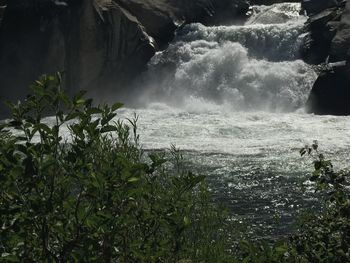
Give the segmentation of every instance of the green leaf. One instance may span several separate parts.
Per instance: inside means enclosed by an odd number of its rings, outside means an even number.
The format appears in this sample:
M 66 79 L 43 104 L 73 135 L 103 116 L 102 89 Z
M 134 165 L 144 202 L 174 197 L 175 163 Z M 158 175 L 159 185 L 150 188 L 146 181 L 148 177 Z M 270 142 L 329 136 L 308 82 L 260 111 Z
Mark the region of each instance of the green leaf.
M 8 253 L 2 253 L 1 258 L 4 258 L 2 259 L 7 261 L 5 262 L 19 262 L 19 261 L 18 257 L 12 254 Z
M 136 177 L 132 177 L 128 179 L 128 182 L 131 183 L 137 182 L 141 179 Z
M 109 126 L 105 126 L 100 129 L 100 132 L 103 133 L 117 131 L 117 127 L 116 127 L 112 125 L 107 125 Z
M 187 226 L 191 224 L 191 221 L 186 215 L 183 220 L 186 227 Z
M 75 104 L 79 106 L 80 105 L 84 105 L 86 101 L 87 100 L 81 99 L 79 99 L 75 101 Z
M 87 111 L 87 112 L 89 115 L 96 114 L 101 114 L 103 112 L 102 109 L 95 107 L 91 107 L 93 108 L 89 108 Z
M 120 108 L 123 107 L 124 104 L 122 103 L 116 103 L 112 105 L 112 111 L 115 111 Z

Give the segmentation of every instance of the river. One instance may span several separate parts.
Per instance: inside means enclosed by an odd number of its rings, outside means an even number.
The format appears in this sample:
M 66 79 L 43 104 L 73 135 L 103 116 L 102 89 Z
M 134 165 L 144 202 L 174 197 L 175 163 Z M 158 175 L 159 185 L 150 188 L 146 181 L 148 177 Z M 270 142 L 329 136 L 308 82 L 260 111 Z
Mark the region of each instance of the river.
M 134 109 L 124 109 L 118 114 L 122 118 L 129 118 L 136 112 L 139 116 L 139 130 L 144 150 L 164 150 L 174 144 L 181 149 L 191 168 L 197 172 L 207 176 L 217 201 L 228 207 L 234 220 L 241 224 L 246 234 L 253 237 L 274 238 L 290 233 L 295 218 L 306 209 L 319 209 L 319 203 L 312 184 L 307 179 L 312 169 L 312 158 L 300 158 L 299 148 L 318 139 L 322 151 L 333 161 L 337 168 L 344 168 L 349 164 L 350 126 L 350 117 L 320 116 L 305 113 L 304 106 L 317 75 L 312 67 L 300 59 L 299 49 L 303 40 L 303 26 L 307 18 L 300 14 L 300 3 L 285 3 L 269 6 L 253 6 L 252 15 L 244 25 L 208 27 L 200 24 L 187 25 L 178 32 L 175 39 L 166 50 L 157 53 L 150 63 L 140 88 L 135 96 L 140 98 L 139 104 L 144 106 Z

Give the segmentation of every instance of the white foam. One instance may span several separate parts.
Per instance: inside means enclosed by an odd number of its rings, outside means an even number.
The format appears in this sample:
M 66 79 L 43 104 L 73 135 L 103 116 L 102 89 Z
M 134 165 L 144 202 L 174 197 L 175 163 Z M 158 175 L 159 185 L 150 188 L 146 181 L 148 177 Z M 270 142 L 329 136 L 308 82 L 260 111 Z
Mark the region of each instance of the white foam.
M 299 48 L 302 41 L 302 30 L 305 17 L 299 15 L 301 5 L 297 3 L 285 3 L 269 6 L 253 7 L 254 12 L 247 24 L 242 26 L 223 26 L 209 27 L 199 24 L 192 24 L 184 27 L 178 34 L 176 38 L 165 51 L 157 53 L 150 63 L 143 85 L 147 86 L 141 99 L 151 101 L 160 101 L 183 108 L 187 108 L 191 111 L 198 111 L 223 107 L 228 111 L 249 111 L 260 110 L 278 112 L 294 111 L 300 109 L 305 103 L 312 86 L 316 78 L 316 74 L 311 67 L 299 59 Z M 189 97 L 196 99 L 197 103 L 191 103 L 187 106 Z M 275 24 L 276 16 L 281 18 Z M 207 103 L 207 107 L 202 107 L 203 103 Z

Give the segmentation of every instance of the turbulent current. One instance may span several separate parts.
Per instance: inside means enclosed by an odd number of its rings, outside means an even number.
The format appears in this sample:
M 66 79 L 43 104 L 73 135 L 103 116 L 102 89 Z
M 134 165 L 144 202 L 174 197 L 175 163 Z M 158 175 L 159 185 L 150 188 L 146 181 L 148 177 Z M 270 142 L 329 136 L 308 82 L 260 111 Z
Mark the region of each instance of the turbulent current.
M 139 126 L 143 147 L 147 150 L 161 150 L 169 148 L 172 143 L 182 149 L 192 169 L 200 173 L 207 175 L 216 198 L 230 209 L 233 219 L 245 226 L 245 233 L 255 237 L 269 238 L 287 234 L 291 231 L 293 220 L 303 209 L 318 209 L 319 205 L 312 184 L 307 179 L 312 169 L 312 160 L 300 157 L 298 149 L 314 140 L 318 140 L 322 151 L 334 162 L 337 168 L 345 168 L 349 162 L 348 150 L 350 145 L 350 117 L 316 116 L 304 113 L 304 106 L 316 77 L 314 70 L 300 59 L 299 50 L 303 40 L 303 27 L 306 17 L 300 15 L 300 3 L 286 3 L 269 6 L 256 6 L 252 8 L 252 15 L 245 25 L 209 27 L 199 24 L 187 25 L 178 32 L 176 38 L 165 51 L 157 53 L 150 63 L 149 68 L 143 79 L 140 97 L 144 107 L 137 109 L 125 109 L 120 112 L 120 117 L 131 117 L 135 111 L 140 117 Z
M 286 3 L 270 6 L 253 6 L 251 18 L 242 26 L 227 26 L 209 27 L 199 24 L 188 25 L 179 31 L 175 39 L 165 51 L 157 53 L 151 62 L 143 83 L 147 92 L 141 97 L 143 101 L 148 97 L 148 102 L 160 100 L 174 106 L 184 108 L 192 102 L 200 100 L 208 104 L 222 105 L 231 111 L 252 111 L 260 110 L 276 112 L 290 112 L 302 107 L 307 99 L 310 90 L 315 80 L 316 75 L 312 68 L 301 60 L 299 56 L 299 49 L 303 39 L 302 31 L 306 17 L 299 15 L 300 9 L 300 3 Z
M 293 220 L 302 210 L 307 208 L 318 209 L 319 205 L 312 184 L 307 179 L 312 169 L 312 160 L 300 157 L 298 149 L 314 140 L 319 141 L 321 151 L 334 162 L 337 168 L 345 168 L 349 162 L 348 150 L 350 145 L 350 117 L 316 116 L 304 113 L 304 106 L 316 77 L 314 70 L 300 59 L 299 50 L 303 40 L 303 27 L 306 17 L 300 15 L 300 3 L 285 3 L 268 6 L 256 6 L 251 9 L 252 14 L 245 25 L 240 25 L 209 27 L 199 24 L 188 25 L 179 30 L 176 37 L 166 50 L 158 53 L 153 58 L 138 90 L 138 96 L 143 107 L 135 109 L 127 108 L 118 113 L 121 118 L 130 118 L 135 111 L 139 116 L 139 130 L 144 150 L 164 150 L 174 144 L 181 149 L 192 170 L 207 175 L 217 201 L 227 206 L 231 211 L 232 219 L 242 224 L 245 234 L 267 238 L 285 235 L 291 231 Z

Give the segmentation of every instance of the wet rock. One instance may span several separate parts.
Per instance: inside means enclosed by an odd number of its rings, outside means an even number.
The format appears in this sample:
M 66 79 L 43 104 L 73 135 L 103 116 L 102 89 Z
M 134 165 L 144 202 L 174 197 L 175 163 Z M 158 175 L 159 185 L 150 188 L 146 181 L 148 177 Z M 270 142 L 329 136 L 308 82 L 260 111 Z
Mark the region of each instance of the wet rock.
M 324 10 L 316 14 L 310 16 L 306 24 L 306 29 L 308 32 L 304 40 L 304 44 L 301 50 L 302 56 L 305 61 L 311 64 L 318 64 L 324 62 L 328 57 L 330 52 L 330 48 L 332 40 L 336 34 L 340 21 L 343 10 L 337 7 L 333 7 Z
M 89 0 L 11 0 L 8 5 L 5 18 L 0 29 L 0 99 L 17 99 L 22 97 L 29 92 L 25 88 L 40 74 L 53 72 L 59 70 L 65 70 L 65 85 L 71 89 L 86 89 L 90 91 L 90 96 L 96 96 L 103 99 L 110 98 L 111 91 L 119 97 L 110 99 L 125 101 L 127 97 L 128 82 L 144 70 L 148 61 L 156 51 L 166 46 L 173 37 L 176 29 L 185 23 L 194 22 L 202 22 L 206 24 L 225 23 L 230 23 L 240 15 L 244 16 L 249 7 L 245 0 Z
M 313 62 L 321 62 L 325 61 L 331 64 L 327 64 L 327 69 L 322 72 L 315 83 L 312 90 L 307 104 L 309 111 L 318 114 L 350 115 L 350 25 L 350 1 L 348 1 L 344 7 L 338 7 L 331 9 L 327 9 L 317 15 L 319 19 L 315 19 L 311 16 L 310 28 L 312 37 L 310 47 Z
M 208 25 L 229 24 L 236 22 L 241 18 L 244 18 L 250 6 L 246 0 L 195 0 L 191 1 L 185 0 L 116 0 L 119 4 L 135 16 L 145 28 L 148 34 L 152 36 L 161 47 L 163 47 L 173 38 L 175 30 L 179 27 L 187 23 L 198 22 Z
M 281 0 L 251 0 L 249 1 L 251 5 L 271 5 L 276 3 L 291 2 L 300 2 L 300 0 L 287 0 L 289 1 Z
M 329 8 L 338 6 L 345 2 L 344 0 L 302 0 L 302 8 L 306 11 L 308 15 L 315 14 L 316 14 L 324 10 Z
M 1 24 L 3 17 L 5 13 L 6 5 L 7 2 L 3 0 L 0 0 L 0 27 L 1 25 Z
M 348 1 L 341 17 L 341 20 L 337 27 L 338 29 L 335 36 L 332 40 L 330 52 L 330 61 L 336 61 L 341 60 L 349 56 L 350 46 L 350 1 Z
M 65 1 L 66 5 L 62 2 L 52 1 L 40 1 L 34 6 L 25 1 L 12 0 L 8 5 L 6 14 L 0 32 L 0 99 L 16 99 L 23 98 L 29 91 L 25 88 L 40 74 L 64 70 L 66 86 L 73 92 L 77 89 L 85 89 L 91 91 L 90 95 L 101 94 L 119 88 L 129 79 L 142 69 L 150 58 L 154 55 L 155 49 L 151 39 L 137 19 L 126 10 L 113 2 L 104 0 L 94 1 Z
M 329 64 L 327 69 L 322 72 L 317 80 L 314 85 L 310 96 L 307 103 L 308 112 L 317 114 L 328 115 L 350 115 L 350 65 L 349 61 L 345 64 L 347 62 L 343 61 L 333 64 Z

